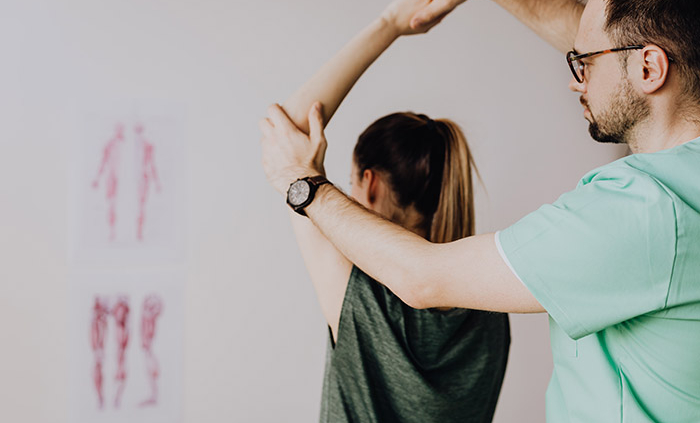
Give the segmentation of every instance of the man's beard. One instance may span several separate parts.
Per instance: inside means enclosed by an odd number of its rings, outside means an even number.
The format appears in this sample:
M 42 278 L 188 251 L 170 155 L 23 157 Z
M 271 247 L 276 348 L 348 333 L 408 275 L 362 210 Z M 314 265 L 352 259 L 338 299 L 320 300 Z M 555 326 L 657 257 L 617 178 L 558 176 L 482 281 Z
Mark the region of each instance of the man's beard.
M 588 108 L 591 115 L 589 130 L 591 137 L 595 140 L 602 143 L 629 143 L 632 131 L 637 124 L 648 117 L 650 113 L 650 107 L 647 100 L 643 97 L 635 93 L 629 81 L 625 75 L 608 105 L 607 110 L 602 111 L 597 118 L 593 116 L 593 113 L 589 107 L 587 101 L 582 98 L 580 100 L 583 105 Z

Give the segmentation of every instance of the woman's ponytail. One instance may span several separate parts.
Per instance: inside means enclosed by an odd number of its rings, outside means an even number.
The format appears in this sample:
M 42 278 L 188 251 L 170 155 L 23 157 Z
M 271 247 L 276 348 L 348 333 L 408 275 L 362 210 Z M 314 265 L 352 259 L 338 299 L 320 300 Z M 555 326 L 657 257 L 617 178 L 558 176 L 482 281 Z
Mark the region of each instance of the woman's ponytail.
M 477 172 L 466 138 L 457 124 L 447 119 L 440 119 L 435 122 L 445 142 L 444 162 L 441 187 L 437 207 L 432 217 L 429 238 L 431 242 L 444 243 L 453 241 L 475 234 L 475 216 L 473 202 L 472 168 Z

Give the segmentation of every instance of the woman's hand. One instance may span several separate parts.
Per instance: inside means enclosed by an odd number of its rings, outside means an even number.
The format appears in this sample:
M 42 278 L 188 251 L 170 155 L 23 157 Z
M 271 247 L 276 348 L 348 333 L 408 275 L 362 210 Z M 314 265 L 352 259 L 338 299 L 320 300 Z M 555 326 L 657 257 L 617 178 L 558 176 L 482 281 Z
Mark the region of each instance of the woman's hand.
M 438 23 L 458 5 L 466 0 L 394 0 L 383 12 L 381 18 L 394 28 L 398 35 L 407 35 L 425 33 Z
M 308 135 L 298 129 L 279 105 L 273 104 L 268 109 L 268 117 L 258 123 L 263 136 L 261 140 L 263 155 L 262 160 L 264 169 L 269 181 L 277 191 L 283 194 L 287 191 L 289 185 L 297 179 L 309 176 L 325 175 L 324 161 L 327 144 L 323 130 L 323 120 L 321 110 L 321 103 L 317 102 L 312 105 L 308 115 L 310 134 Z

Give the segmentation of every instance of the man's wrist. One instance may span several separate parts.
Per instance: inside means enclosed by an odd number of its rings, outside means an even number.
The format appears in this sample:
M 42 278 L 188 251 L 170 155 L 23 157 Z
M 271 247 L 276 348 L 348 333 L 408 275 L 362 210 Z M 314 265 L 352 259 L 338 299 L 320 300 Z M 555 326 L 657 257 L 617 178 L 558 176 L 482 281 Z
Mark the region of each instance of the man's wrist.
M 316 170 L 304 167 L 288 169 L 287 170 L 286 174 L 280 176 L 277 181 L 273 184 L 282 195 L 286 196 L 288 190 L 291 185 L 296 181 L 303 178 L 308 177 L 312 177 L 317 175 L 321 175 L 325 176 L 325 172 L 321 172 Z
M 337 189 L 332 183 L 329 183 L 319 186 L 315 194 L 315 198 L 305 209 L 307 216 L 311 217 L 310 213 L 314 213 L 314 211 L 319 209 L 323 207 L 323 205 L 332 191 Z

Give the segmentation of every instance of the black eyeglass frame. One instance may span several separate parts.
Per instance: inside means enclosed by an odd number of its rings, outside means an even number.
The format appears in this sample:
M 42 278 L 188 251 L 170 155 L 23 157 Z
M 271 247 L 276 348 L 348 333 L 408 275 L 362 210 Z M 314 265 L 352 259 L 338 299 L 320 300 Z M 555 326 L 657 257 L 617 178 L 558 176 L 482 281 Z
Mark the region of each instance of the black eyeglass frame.
M 579 83 L 583 83 L 583 69 L 581 69 L 581 76 L 579 76 L 574 66 L 573 62 L 581 59 L 586 58 L 597 55 L 615 52 L 642 49 L 646 46 L 640 45 L 633 45 L 629 46 L 609 49 L 598 51 L 579 54 L 574 50 L 567 52 L 566 56 L 567 62 L 572 73 L 575 79 Z M 581 65 L 582 68 L 585 64 L 584 64 L 580 61 Z M 669 61 L 673 61 L 673 59 L 669 57 Z

